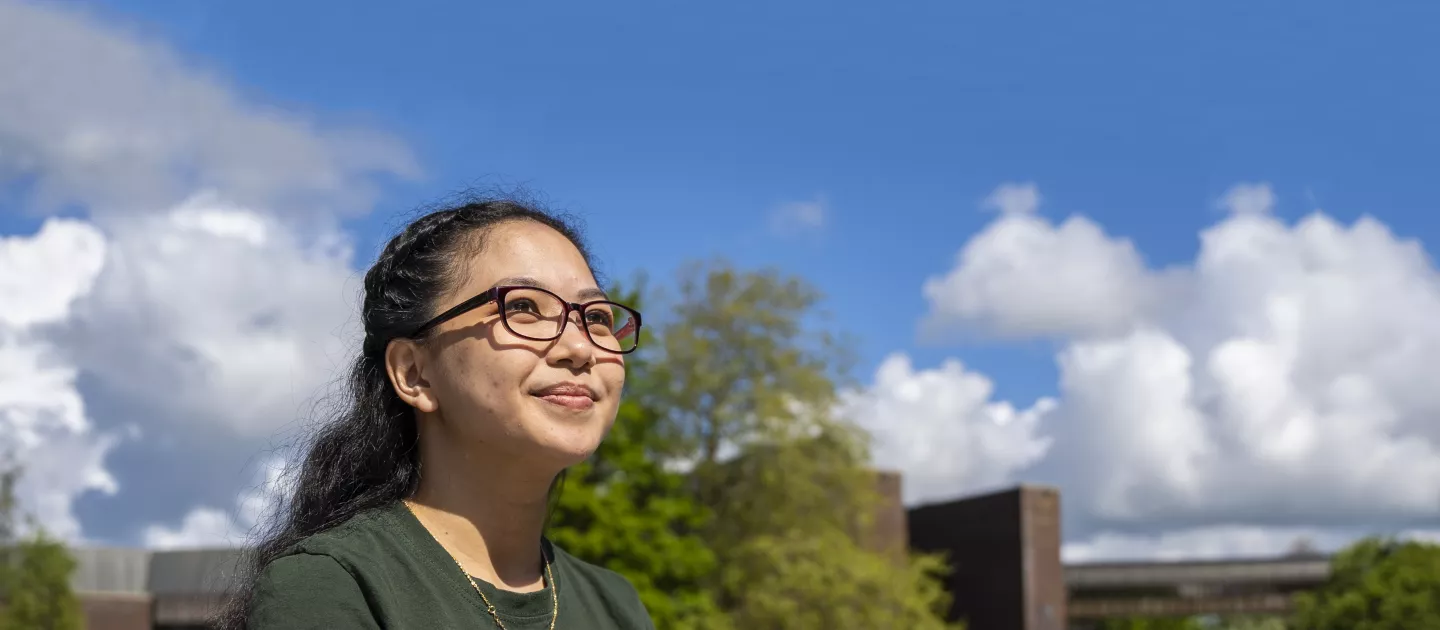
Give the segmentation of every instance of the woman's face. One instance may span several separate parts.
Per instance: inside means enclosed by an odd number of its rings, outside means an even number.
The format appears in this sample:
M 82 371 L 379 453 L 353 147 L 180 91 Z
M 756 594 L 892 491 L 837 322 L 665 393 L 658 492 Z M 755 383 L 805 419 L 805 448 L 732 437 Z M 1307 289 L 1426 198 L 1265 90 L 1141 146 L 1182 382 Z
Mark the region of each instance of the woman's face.
M 595 347 L 580 326 L 580 314 L 572 312 L 560 338 L 549 341 L 535 341 L 516 336 L 501 323 L 500 304 L 491 302 L 442 324 L 432 333 L 431 342 L 416 348 L 415 366 L 429 401 L 410 401 L 427 416 L 421 423 L 438 421 L 447 441 L 454 440 L 464 449 L 483 448 L 487 458 L 520 458 L 526 462 L 560 469 L 586 459 L 598 446 L 615 420 L 625 376 L 624 356 Z M 436 313 L 498 285 L 533 285 L 548 290 L 569 302 L 582 303 L 604 298 L 589 267 L 577 248 L 563 234 L 533 221 L 513 221 L 494 226 L 486 236 L 480 253 L 467 262 L 460 284 L 440 300 Z

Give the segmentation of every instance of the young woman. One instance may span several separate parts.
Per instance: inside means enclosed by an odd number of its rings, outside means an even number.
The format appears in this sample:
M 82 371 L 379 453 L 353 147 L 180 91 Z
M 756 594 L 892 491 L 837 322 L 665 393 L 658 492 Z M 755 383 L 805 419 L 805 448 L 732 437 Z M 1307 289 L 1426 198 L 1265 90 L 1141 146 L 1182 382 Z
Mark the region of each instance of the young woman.
M 550 493 L 558 474 L 592 454 L 614 422 L 626 375 L 624 358 L 638 343 L 641 315 L 608 299 L 593 275 L 587 254 L 574 229 L 548 214 L 515 202 L 487 200 L 430 213 L 413 222 L 389 242 L 365 277 L 363 311 L 365 341 L 349 375 L 350 397 L 346 411 L 316 436 L 302 465 L 293 496 L 271 534 L 254 550 L 251 577 L 220 618 L 221 628 L 269 630 L 336 628 L 464 628 L 626 630 L 654 627 L 634 588 L 620 575 L 572 557 L 542 537 Z

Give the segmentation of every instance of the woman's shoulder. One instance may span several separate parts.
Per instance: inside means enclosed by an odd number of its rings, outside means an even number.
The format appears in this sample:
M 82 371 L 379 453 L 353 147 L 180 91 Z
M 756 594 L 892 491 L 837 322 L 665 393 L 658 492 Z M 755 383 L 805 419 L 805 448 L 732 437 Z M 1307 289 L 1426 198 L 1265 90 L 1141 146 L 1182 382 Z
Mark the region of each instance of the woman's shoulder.
M 569 596 L 589 614 L 609 614 L 620 627 L 627 628 L 652 627 L 648 613 L 634 585 L 618 572 L 578 558 L 547 539 L 546 546 L 553 558 L 557 574 L 556 580 L 561 589 L 569 591 Z M 562 603 L 566 598 L 562 594 Z M 568 585 L 561 580 L 568 580 Z
M 366 598 L 354 576 L 333 557 L 321 554 L 294 553 L 275 559 L 266 565 L 256 581 L 247 621 L 249 628 L 272 629 L 339 627 L 334 624 L 361 629 L 378 627 L 368 607 Z
M 394 518 L 394 506 L 388 504 L 358 512 L 337 524 L 305 537 L 289 547 L 284 554 L 308 554 L 325 555 L 339 558 L 357 554 L 364 555 L 398 544 L 400 533 Z
M 615 571 L 599 565 L 580 559 L 554 543 L 547 538 L 544 542 L 557 568 L 584 578 L 588 581 L 607 584 L 620 589 L 635 592 L 634 588 L 627 578 Z
M 265 569 L 272 567 L 283 575 L 287 573 L 301 575 L 310 572 L 327 572 L 339 568 L 355 580 L 365 582 L 367 577 L 395 572 L 417 561 L 417 554 L 402 521 L 396 518 L 393 506 L 385 505 L 359 512 L 334 525 L 294 542 L 270 559 Z
M 293 544 L 263 565 L 255 584 L 251 628 L 278 629 L 332 627 L 372 628 L 386 625 L 405 627 L 445 627 L 445 623 L 431 622 L 457 612 L 444 604 L 470 591 L 438 582 L 437 573 L 422 547 L 417 550 L 403 520 L 397 518 L 391 505 L 361 512 Z
M 360 513 L 337 525 L 306 537 L 288 547 L 261 567 L 255 583 L 247 627 L 270 630 L 328 627 L 378 628 L 377 622 L 369 609 L 363 574 L 374 571 L 376 563 L 374 553 L 366 550 L 366 543 L 378 535 L 374 514 Z

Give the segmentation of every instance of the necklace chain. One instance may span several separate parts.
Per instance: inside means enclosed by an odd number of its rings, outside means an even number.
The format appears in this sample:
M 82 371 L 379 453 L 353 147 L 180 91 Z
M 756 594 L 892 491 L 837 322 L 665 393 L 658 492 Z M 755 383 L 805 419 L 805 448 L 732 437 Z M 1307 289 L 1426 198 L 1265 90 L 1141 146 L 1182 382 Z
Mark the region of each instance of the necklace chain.
M 446 549 L 446 552 L 456 564 L 463 576 L 481 598 L 495 623 L 502 630 L 507 630 L 499 616 L 496 608 L 490 601 L 473 577 L 465 570 L 463 566 L 455 556 Z M 552 594 L 552 618 L 549 626 L 549 630 L 554 630 L 558 616 L 558 594 L 549 559 L 542 550 L 542 558 L 548 586 Z M 401 501 L 418 521 L 418 515 L 408 500 Z M 431 533 L 431 537 L 439 544 L 438 539 Z

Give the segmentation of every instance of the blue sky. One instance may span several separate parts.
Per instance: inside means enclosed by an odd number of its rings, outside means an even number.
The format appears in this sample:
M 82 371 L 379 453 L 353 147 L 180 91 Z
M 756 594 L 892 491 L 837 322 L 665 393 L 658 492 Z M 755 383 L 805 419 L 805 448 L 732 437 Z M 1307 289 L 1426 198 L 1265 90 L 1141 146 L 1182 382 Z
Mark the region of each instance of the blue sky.
M 433 2 L 275 2 L 71 1 L 136 40 L 173 51 L 185 66 L 212 76 L 238 100 L 330 125 L 353 125 L 388 132 L 410 148 L 419 164 L 418 178 L 379 174 L 379 202 L 346 220 L 363 267 L 395 225 L 397 215 L 474 182 L 525 185 L 559 209 L 581 214 L 603 271 L 623 281 L 641 270 L 662 281 L 687 260 L 720 255 L 744 267 L 774 266 L 809 279 L 826 293 L 838 327 L 860 339 L 858 377 L 869 383 L 887 356 L 902 352 L 920 373 L 938 372 L 953 357 L 994 383 L 993 401 L 1009 401 L 1020 411 L 1062 391 L 1059 357 L 1096 330 L 1003 338 L 982 334 L 947 344 L 921 342 L 918 325 L 931 309 L 921 287 L 955 268 L 957 252 L 1006 219 L 981 204 L 1003 183 L 1034 182 L 1043 198 L 1038 214 L 1056 223 L 1075 213 L 1089 217 L 1111 239 L 1130 239 L 1150 268 L 1190 265 L 1202 249 L 1198 234 L 1230 217 L 1220 200 L 1238 183 L 1266 182 L 1277 198 L 1272 212 L 1286 227 L 1319 208 L 1345 227 L 1367 214 L 1433 253 L 1440 244 L 1433 175 L 1440 163 L 1440 84 L 1428 78 L 1440 57 L 1440 5 L 1429 3 L 1196 3 L 1112 2 L 1103 6 L 1056 2 L 916 2 L 901 7 L 832 2 L 615 5 Z M 146 498 L 147 512 L 117 524 L 104 521 L 117 500 L 87 495 L 76 505 L 86 527 L 114 540 L 134 541 L 146 520 L 174 522 L 198 501 L 223 502 L 236 488 L 233 474 L 167 498 Z M 1094 506 L 1095 532 L 1151 519 L 1153 529 L 1270 522 L 1238 507 L 1208 521 L 1189 512 L 1130 512 Z M 30 179 L 0 180 L 0 235 L 32 235 L 44 219 L 26 210 Z M 771 218 L 786 203 L 821 201 L 823 226 L 777 234 Z M 141 470 L 152 452 L 118 449 L 111 455 L 123 488 L 127 470 L 150 483 L 166 474 Z M 1399 498 L 1392 523 L 1440 522 L 1440 505 L 1428 512 Z M 1392 401 L 1406 419 L 1431 410 L 1398 384 Z M 1176 325 L 1168 327 L 1203 366 L 1209 347 Z M 1020 480 L 1063 481 L 1065 470 L 1018 466 Z M 116 417 L 146 413 L 101 396 L 89 402 Z M 1282 522 L 1286 526 L 1356 524 L 1351 516 Z M 1433 260 L 1426 260 L 1415 286 L 1436 287 Z M 1383 376 L 1355 361 L 1333 372 Z M 1063 418 L 1083 416 L 1068 399 L 1061 404 Z M 209 451 L 174 460 L 194 467 Z
M 249 93 L 317 115 L 358 119 L 395 132 L 415 147 L 425 173 L 422 181 L 391 185 L 377 211 L 354 226 L 372 251 L 397 213 L 476 180 L 525 183 L 563 208 L 585 215 L 604 267 L 618 278 L 643 269 L 661 277 L 694 255 L 721 254 L 745 266 L 774 265 L 808 277 L 827 293 L 843 327 L 862 337 L 863 373 L 893 348 L 912 349 L 923 363 L 958 350 L 917 345 L 912 322 L 924 311 L 920 282 L 949 267 L 960 244 L 992 217 L 978 210 L 979 202 L 1002 181 L 1033 181 L 1041 185 L 1050 217 L 1082 212 L 1137 244 L 1154 265 L 1177 263 L 1195 255 L 1197 230 L 1220 218 L 1213 202 L 1236 181 L 1272 181 L 1282 216 L 1296 217 L 1321 206 L 1342 220 L 1373 212 L 1403 235 L 1440 242 L 1440 220 L 1430 211 L 1440 135 L 1440 85 L 1426 79 L 1440 52 L 1429 26 L 1440 20 L 1440 7 L 1425 2 L 1387 3 L 1384 11 L 1351 3 L 1107 3 L 1104 8 L 1052 2 L 914 2 L 903 8 L 828 2 L 616 5 L 413 2 L 402 10 L 376 2 L 117 2 L 100 3 L 107 13 L 163 38 Z M 1049 352 L 985 346 L 959 349 L 966 361 L 996 376 L 1001 396 L 1025 400 L 1048 392 L 1055 382 Z M 821 238 L 797 242 L 768 235 L 766 216 L 775 204 L 818 197 L 828 200 L 828 223 Z M 866 308 L 868 292 L 888 284 L 887 302 L 915 314 L 883 328 Z

